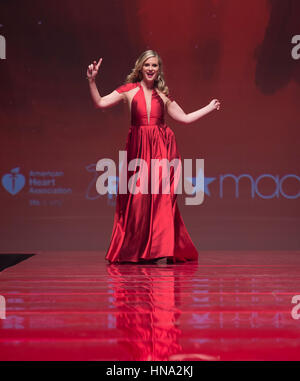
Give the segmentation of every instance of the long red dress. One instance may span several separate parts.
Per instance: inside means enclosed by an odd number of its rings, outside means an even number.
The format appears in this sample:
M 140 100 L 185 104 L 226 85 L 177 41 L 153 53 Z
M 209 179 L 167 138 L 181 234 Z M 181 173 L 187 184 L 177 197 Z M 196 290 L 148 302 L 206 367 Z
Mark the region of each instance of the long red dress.
M 163 194 L 160 187 L 159 194 L 151 194 L 151 185 L 149 185 L 150 192 L 146 194 L 141 193 L 133 194 L 128 191 L 122 195 L 118 188 L 116 199 L 116 207 L 112 234 L 110 244 L 105 258 L 112 263 L 131 262 L 145 262 L 167 257 L 168 262 L 198 261 L 198 253 L 186 229 L 176 201 L 177 195 L 172 188 L 170 194 Z M 116 89 L 119 93 L 126 92 L 139 87 L 131 102 L 131 124 L 127 138 L 126 148 L 127 154 L 127 165 L 132 159 L 139 158 L 144 159 L 151 171 L 151 159 L 160 159 L 165 158 L 170 161 L 175 158 L 181 159 L 177 146 L 174 133 L 164 122 L 164 102 L 156 90 L 152 90 L 150 114 L 148 119 L 146 101 L 143 88 L 140 82 L 124 84 Z M 174 183 L 174 171 L 171 166 L 170 184 Z M 127 180 L 138 171 L 127 171 Z M 151 184 L 151 175 L 149 174 L 149 181 Z M 172 96 L 167 97 L 173 102 Z

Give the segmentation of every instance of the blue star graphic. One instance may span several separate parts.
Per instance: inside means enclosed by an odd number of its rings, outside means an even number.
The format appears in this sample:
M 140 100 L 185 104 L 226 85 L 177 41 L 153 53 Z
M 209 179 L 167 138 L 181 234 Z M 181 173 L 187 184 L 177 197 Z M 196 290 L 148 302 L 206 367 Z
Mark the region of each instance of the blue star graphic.
M 190 181 L 195 188 L 192 194 L 193 194 L 202 190 L 201 187 L 201 177 L 203 176 L 202 173 L 202 169 L 200 169 L 197 175 L 197 177 L 186 177 L 187 180 Z M 212 182 L 217 178 L 212 177 L 212 178 L 204 176 L 204 193 L 210 196 L 210 192 L 208 186 L 211 182 Z M 198 184 L 197 186 L 195 185 Z M 197 179 L 197 183 L 196 181 Z

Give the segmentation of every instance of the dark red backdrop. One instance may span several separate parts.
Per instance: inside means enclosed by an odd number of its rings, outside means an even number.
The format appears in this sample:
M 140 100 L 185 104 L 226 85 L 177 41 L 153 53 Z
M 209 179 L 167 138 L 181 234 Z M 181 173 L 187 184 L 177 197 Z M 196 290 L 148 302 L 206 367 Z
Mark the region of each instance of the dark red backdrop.
M 139 54 L 149 48 L 157 50 L 162 57 L 168 86 L 177 102 L 187 113 L 204 106 L 213 98 L 221 99 L 222 110 L 192 124 L 183 126 L 167 117 L 167 122 L 175 132 L 182 158 L 205 159 L 205 175 L 208 180 L 204 204 L 197 206 L 184 206 L 183 196 L 179 196 L 179 207 L 192 238 L 199 250 L 220 249 L 224 250 L 271 249 L 299 250 L 299 202 L 300 190 L 299 157 L 299 137 L 300 61 L 292 58 L 292 36 L 300 34 L 300 5 L 298 0 L 191 0 L 183 1 L 151 0 L 76 1 L 72 0 L 26 1 L 7 0 L 0 3 L 0 33 L 6 40 L 6 59 L 0 60 L 0 148 L 2 185 L 0 191 L 1 225 L 1 250 L 105 250 L 109 245 L 114 213 L 114 198 L 96 195 L 94 164 L 101 158 L 118 159 L 118 151 L 124 148 L 129 125 L 128 111 L 124 103 L 103 111 L 93 108 L 85 75 L 87 65 L 93 60 L 104 57 L 97 82 L 101 95 L 106 95 L 123 83 Z M 226 178 L 222 184 L 222 174 L 235 176 L 248 175 L 240 180 L 237 194 L 234 178 Z M 56 194 L 34 193 L 44 189 L 61 192 Z M 20 190 L 12 195 L 12 177 Z M 251 195 L 251 184 L 258 180 L 256 192 Z

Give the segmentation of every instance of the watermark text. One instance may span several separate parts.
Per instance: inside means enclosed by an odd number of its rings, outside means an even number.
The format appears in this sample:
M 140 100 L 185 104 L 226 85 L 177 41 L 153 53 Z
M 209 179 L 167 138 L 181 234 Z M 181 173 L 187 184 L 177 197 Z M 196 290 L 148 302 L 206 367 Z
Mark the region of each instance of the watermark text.
M 6 301 L 4 296 L 0 295 L 0 319 L 5 319 L 6 317 Z
M 6 40 L 4 36 L 0 35 L 0 59 L 6 59 Z

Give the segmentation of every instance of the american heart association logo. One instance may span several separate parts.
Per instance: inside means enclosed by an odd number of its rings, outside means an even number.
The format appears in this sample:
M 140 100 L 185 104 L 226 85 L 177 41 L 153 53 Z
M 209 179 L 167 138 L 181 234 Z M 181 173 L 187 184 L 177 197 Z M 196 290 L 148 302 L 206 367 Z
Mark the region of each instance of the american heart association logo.
M 17 167 L 13 169 L 12 168 L 11 173 L 5 174 L 2 178 L 2 184 L 5 189 L 11 194 L 14 195 L 16 194 L 24 187 L 25 183 L 25 177 L 21 174 L 19 172 L 20 169 L 21 168 Z

